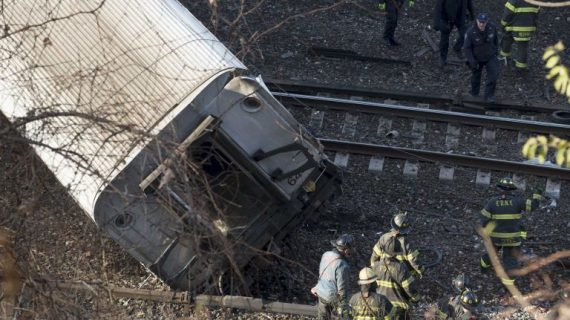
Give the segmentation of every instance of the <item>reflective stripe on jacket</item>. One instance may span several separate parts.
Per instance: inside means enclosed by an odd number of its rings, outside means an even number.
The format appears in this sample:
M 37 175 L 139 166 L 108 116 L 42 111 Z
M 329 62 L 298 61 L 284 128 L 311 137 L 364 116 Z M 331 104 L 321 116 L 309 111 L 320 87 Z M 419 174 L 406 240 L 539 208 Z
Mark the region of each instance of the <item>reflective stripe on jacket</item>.
M 522 212 L 526 210 L 530 212 L 538 207 L 540 195 L 534 195 L 529 200 L 522 197 L 506 193 L 490 199 L 480 213 L 480 220 L 481 226 L 485 227 L 492 221 L 495 225 L 490 234 L 493 244 L 500 246 L 521 246 L 521 238 L 526 238 L 527 234 L 524 228 Z
M 387 298 L 375 292 L 369 292 L 369 296 L 365 298 L 363 297 L 361 292 L 352 295 L 349 303 L 351 307 L 352 320 L 382 320 L 387 319 L 391 309 L 391 305 Z
M 383 252 L 381 248 L 387 243 L 390 239 L 395 237 L 398 241 L 396 241 L 396 259 L 403 262 L 407 263 L 409 268 L 414 271 L 421 275 L 423 272 L 423 267 L 418 263 L 418 259 L 419 251 L 411 246 L 409 242 L 406 241 L 405 237 L 400 234 L 395 230 L 390 230 L 392 231 L 386 233 L 381 236 L 373 248 L 373 251 L 370 260 L 371 267 L 378 261 L 383 258 L 389 258 L 389 256 Z
M 393 308 L 397 308 L 405 310 L 409 308 L 409 303 L 419 301 L 419 295 L 416 286 L 417 284 L 414 277 L 405 263 L 401 262 L 391 258 L 389 259 L 382 259 L 374 265 L 374 269 L 378 277 L 377 284 L 377 292 L 385 296 L 390 302 Z
M 538 13 L 540 9 L 539 7 L 526 2 L 523 0 L 508 0 L 505 5 L 501 22 L 501 24 L 507 32 L 514 32 L 513 36 L 516 41 L 529 41 L 532 33 L 536 31 Z

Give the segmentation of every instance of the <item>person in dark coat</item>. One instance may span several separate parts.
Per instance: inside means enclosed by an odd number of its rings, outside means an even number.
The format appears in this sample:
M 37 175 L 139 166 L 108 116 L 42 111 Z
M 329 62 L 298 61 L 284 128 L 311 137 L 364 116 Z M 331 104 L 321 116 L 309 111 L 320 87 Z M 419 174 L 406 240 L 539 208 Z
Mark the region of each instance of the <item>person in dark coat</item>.
M 495 103 L 495 90 L 499 74 L 498 51 L 498 39 L 497 28 L 493 23 L 489 22 L 489 15 L 486 13 L 480 13 L 477 18 L 474 24 L 466 31 L 464 47 L 464 52 L 467 59 L 467 63 L 472 71 L 471 84 L 471 96 L 479 96 L 482 72 L 486 67 L 485 97 L 485 101 Z
M 517 259 L 520 254 L 520 249 L 523 239 L 526 239 L 527 233 L 524 225 L 523 212 L 531 212 L 539 207 L 540 201 L 544 199 L 540 191 L 534 192 L 531 198 L 526 198 L 521 195 L 512 194 L 518 188 L 511 178 L 506 177 L 497 182 L 497 188 L 501 191 L 499 195 L 488 200 L 485 206 L 480 213 L 480 223 L 481 227 L 485 228 L 489 225 L 491 226 L 489 235 L 494 247 L 497 252 L 502 251 L 502 262 L 505 270 L 507 271 L 518 268 L 518 263 Z M 481 269 L 484 273 L 492 267 L 489 254 L 486 253 L 481 257 L 480 264 Z M 507 278 L 501 278 L 502 283 L 507 286 L 514 285 L 514 280 Z
M 440 66 L 443 67 L 447 62 L 448 51 L 450 34 L 454 27 L 457 28 L 458 36 L 453 48 L 457 56 L 461 59 L 463 59 L 462 50 L 464 42 L 464 38 L 466 29 L 466 25 L 467 11 L 469 11 L 470 20 L 474 20 L 474 12 L 472 0 L 437 0 L 434 12 L 434 28 L 436 31 L 440 31 L 440 41 L 439 45 L 440 51 Z
M 529 43 L 537 28 L 537 21 L 540 8 L 533 4 L 528 3 L 523 0 L 508 0 L 505 5 L 503 16 L 501 20 L 501 24 L 504 30 L 503 36 L 501 43 L 500 59 L 506 64 L 511 55 L 511 47 L 514 42 L 516 45 L 514 56 L 515 67 L 519 70 L 524 70 L 528 68 L 528 51 Z
M 389 45 L 394 46 L 400 45 L 400 42 L 396 41 L 394 37 L 395 31 L 397 27 L 400 11 L 404 9 L 404 0 L 379 0 L 378 9 L 382 12 L 386 12 L 386 20 L 383 38 Z M 408 0 L 408 7 L 413 7 L 415 1 L 411 0 Z

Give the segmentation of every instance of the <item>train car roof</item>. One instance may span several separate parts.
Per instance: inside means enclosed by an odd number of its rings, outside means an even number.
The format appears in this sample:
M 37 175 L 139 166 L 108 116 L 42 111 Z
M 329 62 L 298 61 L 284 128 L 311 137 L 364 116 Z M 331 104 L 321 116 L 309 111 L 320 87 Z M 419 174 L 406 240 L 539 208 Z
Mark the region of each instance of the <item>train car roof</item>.
M 112 180 L 162 127 L 210 82 L 216 78 L 244 65 L 182 5 L 176 0 L 27 0 L 4 2 L 0 18 L 3 28 L 3 35 L 0 39 L 0 109 L 30 142 L 34 149 L 63 185 L 67 187 L 81 207 L 93 218 L 93 208 L 98 194 L 108 181 Z

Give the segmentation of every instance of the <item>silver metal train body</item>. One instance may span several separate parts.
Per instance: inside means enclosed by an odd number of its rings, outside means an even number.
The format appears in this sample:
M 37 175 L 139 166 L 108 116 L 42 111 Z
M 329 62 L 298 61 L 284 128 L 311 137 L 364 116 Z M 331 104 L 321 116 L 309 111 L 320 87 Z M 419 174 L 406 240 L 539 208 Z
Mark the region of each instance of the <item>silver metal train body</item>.
M 194 292 L 209 288 L 223 271 L 232 270 L 237 274 L 254 256 L 282 238 L 339 191 L 340 180 L 335 166 L 329 162 L 322 148 L 268 91 L 261 80 L 232 75 L 245 66 L 176 0 L 30 0 L 5 2 L 1 18 L 5 33 L 2 39 L 0 109 L 21 131 L 41 158 L 95 223 L 146 267 L 174 288 Z

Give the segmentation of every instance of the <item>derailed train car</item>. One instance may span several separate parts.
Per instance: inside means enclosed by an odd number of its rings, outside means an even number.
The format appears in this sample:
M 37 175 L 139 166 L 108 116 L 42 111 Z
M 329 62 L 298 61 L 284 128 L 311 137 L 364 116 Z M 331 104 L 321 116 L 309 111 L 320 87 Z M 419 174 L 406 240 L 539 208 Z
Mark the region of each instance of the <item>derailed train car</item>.
M 340 180 L 336 167 L 328 160 L 317 140 L 308 133 L 267 90 L 259 79 L 233 75 L 244 68 L 242 63 L 176 0 L 30 0 L 5 2 L 1 18 L 5 33 L 1 40 L 1 110 L 30 142 L 39 156 L 97 225 L 134 257 L 173 288 L 193 292 L 207 290 L 228 270 L 238 274 L 257 253 L 267 250 L 339 192 Z

